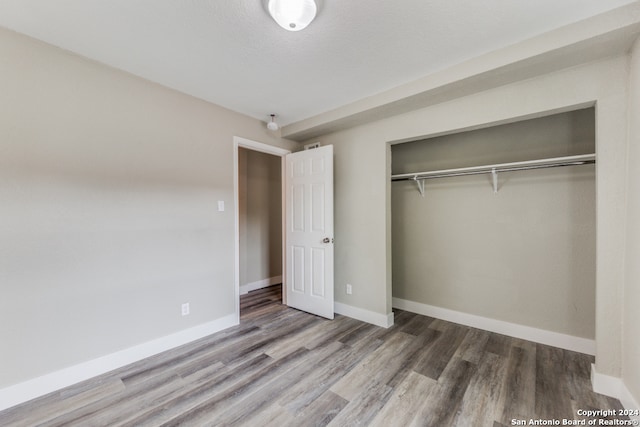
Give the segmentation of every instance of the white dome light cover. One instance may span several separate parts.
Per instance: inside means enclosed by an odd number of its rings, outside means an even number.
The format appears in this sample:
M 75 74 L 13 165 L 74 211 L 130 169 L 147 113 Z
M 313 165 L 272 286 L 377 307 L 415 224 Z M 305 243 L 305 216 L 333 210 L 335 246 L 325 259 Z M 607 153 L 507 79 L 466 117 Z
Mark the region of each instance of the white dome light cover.
M 307 27 L 315 18 L 317 11 L 317 6 L 314 0 L 268 0 L 268 10 L 273 19 L 283 28 L 290 31 L 299 31 Z
M 270 116 L 271 120 L 267 123 L 267 128 L 272 131 L 277 131 L 279 128 L 279 126 L 275 120 L 276 115 L 274 114 L 270 114 Z

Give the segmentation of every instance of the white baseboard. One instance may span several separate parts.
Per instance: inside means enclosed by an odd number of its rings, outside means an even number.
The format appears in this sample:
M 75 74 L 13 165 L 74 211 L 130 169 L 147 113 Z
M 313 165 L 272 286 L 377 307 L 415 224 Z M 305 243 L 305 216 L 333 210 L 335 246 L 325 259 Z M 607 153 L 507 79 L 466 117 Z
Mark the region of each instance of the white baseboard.
M 623 381 L 619 378 L 603 374 L 597 372 L 595 364 L 592 364 L 591 377 L 592 387 L 594 392 L 619 399 L 625 408 L 631 410 L 636 410 L 640 409 L 640 406 L 626 386 Z M 629 416 L 633 420 L 640 421 L 640 416 Z
M 620 378 L 615 377 L 599 373 L 596 371 L 595 364 L 591 364 L 591 377 L 592 387 L 594 392 L 612 397 L 618 398 L 621 393 L 622 382 Z
M 274 285 L 283 283 L 282 280 L 282 275 L 261 280 L 245 284 L 240 286 L 240 294 L 242 295 L 254 290 L 260 289 Z
M 522 339 L 595 356 L 595 340 L 587 339 L 559 333 L 535 328 L 503 321 L 470 314 L 397 298 L 393 298 L 393 307 L 404 310 L 452 322 Z
M 334 309 L 335 313 L 339 314 L 381 327 L 387 328 L 393 325 L 394 321 L 394 317 L 393 312 L 386 315 L 381 314 L 360 308 L 337 302 L 334 302 Z
M 0 389 L 0 411 L 80 382 L 111 371 L 129 364 L 188 343 L 238 324 L 238 316 L 234 313 L 225 317 L 138 345 L 60 370 L 21 383 Z

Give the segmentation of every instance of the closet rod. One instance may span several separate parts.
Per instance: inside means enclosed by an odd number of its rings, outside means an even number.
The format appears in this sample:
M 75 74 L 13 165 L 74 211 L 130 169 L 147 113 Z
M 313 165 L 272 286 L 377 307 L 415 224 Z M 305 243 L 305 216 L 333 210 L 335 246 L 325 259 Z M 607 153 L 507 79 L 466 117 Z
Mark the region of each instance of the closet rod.
M 415 181 L 425 179 L 470 175 L 534 169 L 589 164 L 595 163 L 595 154 L 587 154 L 583 155 L 568 156 L 535 160 L 505 163 L 489 165 L 460 168 L 413 173 L 391 175 L 392 181 L 413 180 Z

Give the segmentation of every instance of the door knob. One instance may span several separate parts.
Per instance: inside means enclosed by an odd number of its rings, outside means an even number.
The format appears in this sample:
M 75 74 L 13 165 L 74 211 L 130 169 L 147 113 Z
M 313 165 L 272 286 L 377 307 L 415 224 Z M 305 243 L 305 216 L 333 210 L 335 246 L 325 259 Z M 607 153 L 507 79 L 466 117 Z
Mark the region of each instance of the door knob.
M 321 241 L 324 243 L 333 243 L 333 239 L 331 239 L 327 237 L 326 237 Z

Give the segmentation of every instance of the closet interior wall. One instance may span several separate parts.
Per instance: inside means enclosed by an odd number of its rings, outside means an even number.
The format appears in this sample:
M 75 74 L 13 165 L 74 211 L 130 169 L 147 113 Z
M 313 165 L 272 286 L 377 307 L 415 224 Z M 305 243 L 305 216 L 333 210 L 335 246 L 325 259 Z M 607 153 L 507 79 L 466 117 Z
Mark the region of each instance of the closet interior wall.
M 392 182 L 392 231 L 393 297 L 409 301 L 589 339 L 595 337 L 595 165 L 583 165 L 500 173 L 498 191 L 494 194 L 490 174 L 424 180 L 424 198 L 413 181 Z M 530 120 L 400 144 L 392 145 L 392 174 L 398 174 L 595 153 L 595 113 L 593 107 Z

